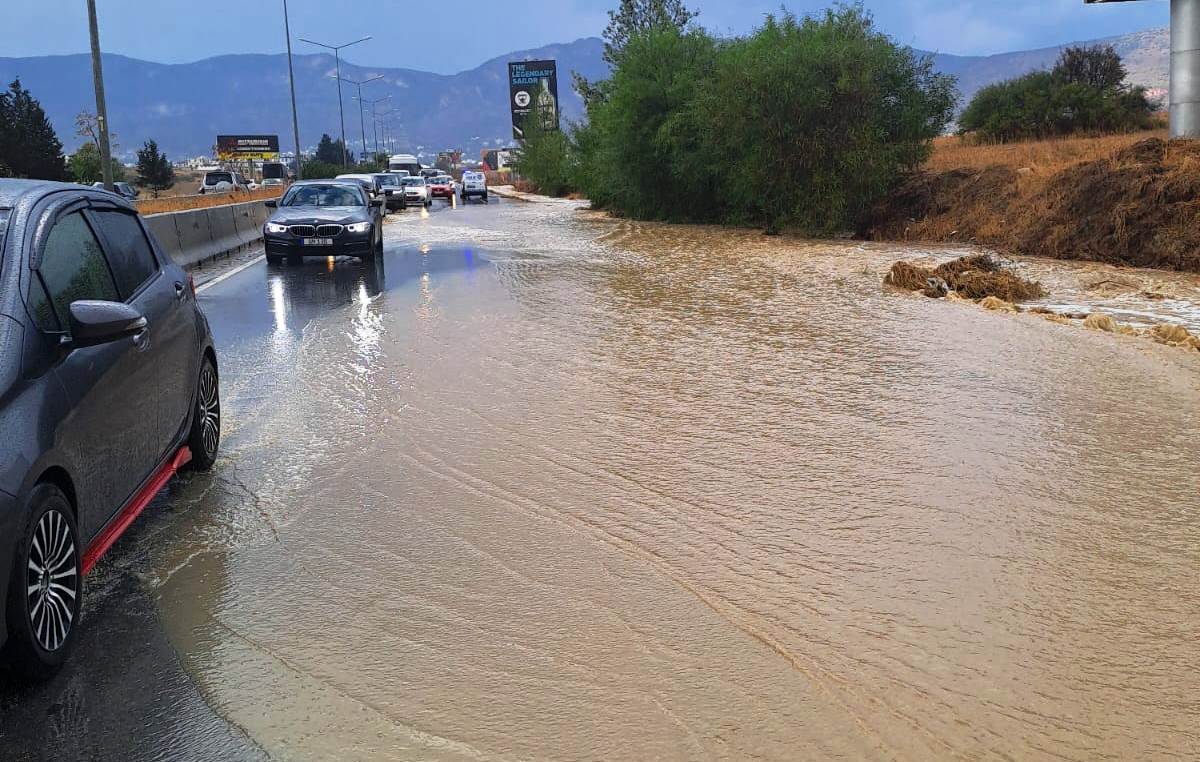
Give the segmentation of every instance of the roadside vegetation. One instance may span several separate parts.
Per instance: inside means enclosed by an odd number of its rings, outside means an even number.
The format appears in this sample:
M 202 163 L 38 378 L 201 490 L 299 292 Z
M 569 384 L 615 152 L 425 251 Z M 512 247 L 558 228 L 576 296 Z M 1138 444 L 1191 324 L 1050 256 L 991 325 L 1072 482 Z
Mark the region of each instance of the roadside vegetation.
M 51 180 L 69 180 L 62 152 L 63 147 L 40 104 L 17 79 L 10 84 L 7 91 L 0 92 L 0 177 L 33 178 Z
M 1157 104 L 1148 98 L 1145 88 L 1128 86 L 1125 81 L 1127 73 L 1120 57 L 1111 46 L 1072 47 L 1065 50 L 1052 70 L 1035 72 L 986 87 L 978 92 L 958 119 L 960 133 L 982 142 L 1005 142 L 1065 135 L 1113 133 L 1149 129 L 1152 125 Z
M 598 208 L 641 219 L 759 225 L 772 232 L 788 228 L 812 234 L 828 234 L 853 227 L 891 187 L 930 156 L 932 140 L 950 124 L 956 97 L 953 79 L 936 73 L 931 63 L 876 30 L 871 16 L 859 5 L 843 5 L 818 15 L 799 17 L 782 11 L 745 38 L 718 39 L 693 23 L 695 16 L 680 0 L 622 0 L 604 34 L 611 78 L 593 83 L 576 78 L 576 89 L 584 96 L 588 120 L 565 135 L 548 130 L 529 135 L 521 151 L 521 175 L 549 192 L 579 191 Z
M 371 161 L 356 163 L 348 163 L 352 155 L 344 145 L 341 139 L 334 140 L 327 134 L 322 134 L 315 153 L 303 162 L 301 175 L 305 178 L 332 178 L 342 174 L 367 174 L 387 171 L 388 157 L 383 153 L 375 155 Z

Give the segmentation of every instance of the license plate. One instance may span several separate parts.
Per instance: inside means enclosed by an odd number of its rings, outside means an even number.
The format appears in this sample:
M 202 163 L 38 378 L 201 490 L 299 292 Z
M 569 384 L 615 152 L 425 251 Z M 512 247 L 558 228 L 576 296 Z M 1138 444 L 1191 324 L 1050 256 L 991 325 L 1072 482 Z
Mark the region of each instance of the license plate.
M 307 238 L 302 240 L 302 245 L 307 246 L 332 246 L 334 241 L 330 238 Z

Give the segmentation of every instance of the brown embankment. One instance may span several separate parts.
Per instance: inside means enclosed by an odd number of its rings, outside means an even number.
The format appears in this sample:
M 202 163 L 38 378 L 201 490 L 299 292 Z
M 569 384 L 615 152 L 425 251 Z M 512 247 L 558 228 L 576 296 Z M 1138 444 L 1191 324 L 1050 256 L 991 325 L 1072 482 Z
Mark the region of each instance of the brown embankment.
M 1200 141 L 1166 141 L 1157 132 L 1136 135 L 1035 142 L 1002 146 L 969 146 L 954 138 L 940 139 L 928 167 L 907 179 L 876 208 L 863 233 L 871 239 L 977 243 L 1011 253 L 1200 272 Z
M 135 204 L 142 215 L 181 211 L 276 198 L 282 194 L 282 188 L 274 187 L 272 188 L 261 188 L 255 191 L 220 194 L 212 194 L 139 199 Z

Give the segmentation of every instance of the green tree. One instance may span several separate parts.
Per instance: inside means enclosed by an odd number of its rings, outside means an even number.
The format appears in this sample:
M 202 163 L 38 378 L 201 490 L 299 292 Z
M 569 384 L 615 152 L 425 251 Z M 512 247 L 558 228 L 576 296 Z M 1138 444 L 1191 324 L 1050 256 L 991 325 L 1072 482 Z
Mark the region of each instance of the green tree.
M 1083 85 L 1102 91 L 1116 92 L 1123 88 L 1127 74 L 1123 61 L 1112 45 L 1095 45 L 1093 46 L 1075 46 L 1066 48 L 1061 54 L 1052 73 L 1063 82 Z
M 172 165 L 165 154 L 159 152 L 156 141 L 150 140 L 145 142 L 143 148 L 137 152 L 137 174 L 136 183 L 141 187 L 148 187 L 152 189 L 156 198 L 160 191 L 170 188 L 174 182 L 174 170 Z
M 698 14 L 687 8 L 682 0 L 621 0 L 618 9 L 608 12 L 609 22 L 604 32 L 604 60 L 613 65 L 619 63 L 622 52 L 631 40 L 654 30 L 671 29 L 682 32 Z
M 554 196 L 566 195 L 574 189 L 572 161 L 573 157 L 569 140 L 566 134 L 539 118 L 530 118 L 525 121 L 525 135 L 518 150 L 516 159 L 519 172 L 543 193 Z M 543 96 L 539 93 L 532 112 L 533 116 L 539 114 L 546 105 L 542 100 Z
M 345 161 L 347 155 L 345 147 L 341 139 L 335 141 L 327 134 L 323 134 L 318 144 L 315 159 L 326 164 L 335 165 L 342 165 Z
M 91 142 L 84 142 L 77 151 L 68 158 L 67 163 L 68 171 L 72 180 L 79 183 L 87 185 L 103 180 L 100 152 L 96 145 Z M 118 160 L 112 159 L 112 174 L 114 182 L 125 181 L 125 168 Z
M 902 174 L 918 167 L 930 154 L 933 138 L 941 134 L 952 118 L 957 95 L 953 79 L 936 73 L 929 57 L 920 57 L 876 30 L 871 15 L 856 5 L 840 7 L 800 19 L 788 13 L 767 17 L 765 24 L 748 38 L 723 46 L 712 76 L 706 78 L 695 111 L 706 135 L 734 170 L 727 175 L 724 194 L 736 217 L 774 229 L 787 225 L 823 235 L 856 225 L 878 197 L 887 192 Z
M 8 90 L 0 94 L 0 164 L 5 165 L 12 176 L 48 180 L 67 180 L 67 174 L 62 152 L 62 145 L 40 104 L 17 79 L 11 83 Z

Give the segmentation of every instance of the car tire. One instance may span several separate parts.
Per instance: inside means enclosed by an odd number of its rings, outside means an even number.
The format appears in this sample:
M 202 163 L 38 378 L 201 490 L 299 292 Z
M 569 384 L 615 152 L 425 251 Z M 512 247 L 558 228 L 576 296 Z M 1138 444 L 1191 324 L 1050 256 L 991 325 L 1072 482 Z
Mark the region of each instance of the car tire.
M 17 545 L 6 604 L 8 635 L 5 651 L 13 670 L 30 682 L 40 682 L 52 678 L 65 662 L 74 644 L 78 627 L 83 592 L 82 575 L 82 550 L 72 505 L 62 490 L 53 484 L 41 483 L 34 488 L 28 502 L 28 519 Z
M 276 266 L 282 264 L 284 257 L 281 255 L 271 255 L 267 254 L 266 259 L 268 265 L 274 265 Z
M 205 355 L 202 360 L 197 380 L 191 427 L 187 443 L 192 455 L 189 467 L 198 471 L 209 471 L 215 463 L 219 451 L 221 428 L 221 418 L 219 380 L 216 367 L 211 358 Z
M 482 194 L 482 199 L 485 203 L 488 202 L 488 195 L 486 192 Z

